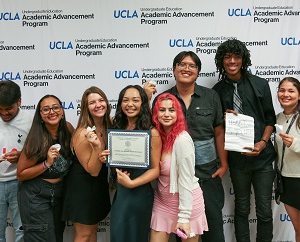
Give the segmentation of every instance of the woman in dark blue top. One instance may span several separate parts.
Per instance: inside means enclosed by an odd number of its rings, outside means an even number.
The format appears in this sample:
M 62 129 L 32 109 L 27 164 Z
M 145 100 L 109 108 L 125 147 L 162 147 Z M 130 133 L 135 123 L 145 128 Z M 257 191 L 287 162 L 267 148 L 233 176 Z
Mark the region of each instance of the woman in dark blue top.
M 119 96 L 116 113 L 113 124 L 113 128 L 128 130 L 150 130 L 151 134 L 151 169 L 117 169 L 117 190 L 112 204 L 110 230 L 111 242 L 147 242 L 150 229 L 150 223 L 152 212 L 154 194 L 150 182 L 159 176 L 159 163 L 161 155 L 161 149 L 162 145 L 160 136 L 158 132 L 155 128 L 151 120 L 151 113 L 146 93 L 140 86 L 134 85 L 129 85 L 122 90 Z

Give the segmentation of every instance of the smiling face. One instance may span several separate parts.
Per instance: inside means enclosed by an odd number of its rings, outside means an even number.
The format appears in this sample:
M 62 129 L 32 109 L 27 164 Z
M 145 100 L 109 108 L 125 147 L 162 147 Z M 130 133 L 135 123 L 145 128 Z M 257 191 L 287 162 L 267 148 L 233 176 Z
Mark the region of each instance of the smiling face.
M 97 93 L 90 93 L 87 98 L 88 108 L 89 111 L 93 118 L 102 118 L 104 117 L 107 110 L 107 104 L 105 100 L 102 96 Z
M 241 72 L 242 64 L 242 57 L 233 53 L 226 53 L 223 59 L 223 66 L 227 76 L 230 79 L 236 81 L 240 79 L 242 75 L 242 70 Z
M 180 63 L 177 63 L 173 70 L 174 75 L 177 83 L 180 84 L 194 84 L 198 76 L 198 68 L 195 62 L 192 58 L 191 56 L 186 56 L 186 57 L 182 59 Z
M 172 100 L 168 99 L 164 100 L 162 100 L 162 101 L 159 108 L 157 117 L 163 128 L 166 133 L 170 132 L 172 130 L 173 126 L 177 120 L 177 113 L 174 107 L 173 108 L 173 104 Z
M 130 118 L 137 118 L 140 112 L 142 103 L 142 99 L 139 92 L 136 88 L 131 88 L 127 89 L 124 95 L 122 100 L 121 105 L 122 110 L 127 117 Z
M 63 110 L 59 102 L 56 98 L 52 97 L 48 97 L 43 100 L 40 105 L 40 113 L 41 117 L 47 127 L 49 124 L 50 126 L 59 124 L 59 123 L 62 118 L 63 114 Z
M 288 114 L 293 113 L 297 106 L 300 99 L 300 95 L 298 90 L 294 85 L 293 83 L 287 80 L 284 80 L 279 87 L 277 94 L 278 99 L 281 105 L 284 109 L 285 114 Z

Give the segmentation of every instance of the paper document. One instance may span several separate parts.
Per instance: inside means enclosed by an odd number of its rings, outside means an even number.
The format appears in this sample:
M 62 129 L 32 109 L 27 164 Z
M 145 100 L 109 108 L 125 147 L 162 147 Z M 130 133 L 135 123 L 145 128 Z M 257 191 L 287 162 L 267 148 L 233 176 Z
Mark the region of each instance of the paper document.
M 250 152 L 252 151 L 248 149 L 244 149 L 244 147 L 249 147 L 254 148 L 254 121 L 253 117 L 241 114 L 235 115 L 231 113 L 226 113 L 226 117 L 225 140 L 225 150 L 231 151 L 242 152 Z

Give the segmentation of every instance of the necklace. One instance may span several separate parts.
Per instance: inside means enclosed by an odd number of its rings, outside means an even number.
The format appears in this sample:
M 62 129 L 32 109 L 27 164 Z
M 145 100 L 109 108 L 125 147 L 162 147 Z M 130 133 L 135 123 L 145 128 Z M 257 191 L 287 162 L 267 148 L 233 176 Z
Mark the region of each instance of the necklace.
M 99 131 L 100 137 L 103 137 L 104 135 L 104 127 L 102 126 L 101 130 L 99 127 Z
M 294 114 L 285 115 L 284 113 L 284 115 L 286 119 L 286 123 L 288 123 L 290 119 Z

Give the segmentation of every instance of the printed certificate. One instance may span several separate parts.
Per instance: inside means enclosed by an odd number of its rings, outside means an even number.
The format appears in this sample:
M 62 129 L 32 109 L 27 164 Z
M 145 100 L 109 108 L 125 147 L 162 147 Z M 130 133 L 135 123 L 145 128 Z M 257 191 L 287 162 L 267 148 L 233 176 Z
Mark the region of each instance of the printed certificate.
M 107 135 L 107 145 L 110 152 L 107 162 L 107 166 L 116 167 L 139 168 L 150 168 L 150 150 L 151 138 L 149 130 L 108 130 Z

